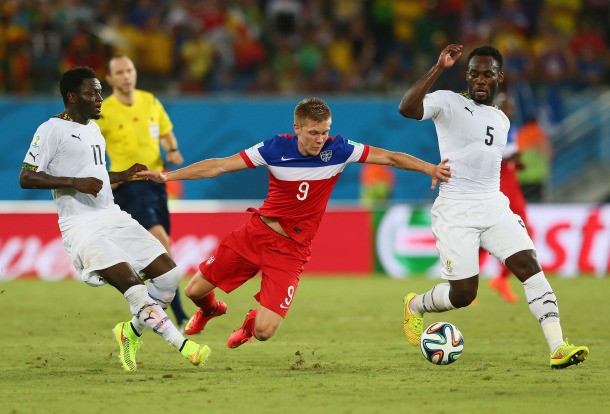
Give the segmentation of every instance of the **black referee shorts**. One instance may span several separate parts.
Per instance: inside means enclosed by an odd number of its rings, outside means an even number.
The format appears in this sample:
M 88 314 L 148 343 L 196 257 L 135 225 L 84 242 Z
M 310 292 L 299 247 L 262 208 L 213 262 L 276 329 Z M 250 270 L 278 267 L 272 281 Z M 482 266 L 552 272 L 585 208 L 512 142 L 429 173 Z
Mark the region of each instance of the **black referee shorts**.
M 113 192 L 115 202 L 119 205 L 121 209 L 128 213 L 145 228 L 149 229 L 155 225 L 159 224 L 163 226 L 168 234 L 170 234 L 170 224 L 166 186 L 165 183 L 157 183 L 153 181 L 145 180 L 136 180 L 121 183 Z

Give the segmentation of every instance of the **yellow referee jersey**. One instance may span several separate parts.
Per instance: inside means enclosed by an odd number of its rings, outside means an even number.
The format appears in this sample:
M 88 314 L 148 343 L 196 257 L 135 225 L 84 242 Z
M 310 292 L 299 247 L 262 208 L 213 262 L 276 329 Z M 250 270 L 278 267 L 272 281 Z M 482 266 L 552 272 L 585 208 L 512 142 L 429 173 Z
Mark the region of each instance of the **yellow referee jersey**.
M 122 103 L 115 97 L 111 96 L 105 99 L 102 104 L 101 117 L 97 122 L 106 141 L 107 151 L 110 162 L 110 171 L 122 171 L 127 169 L 135 163 L 145 164 L 150 170 L 163 171 L 163 162 L 160 150 L 159 137 L 168 133 L 173 129 L 173 125 L 159 100 L 151 93 L 136 89 L 133 105 L 129 106 Z

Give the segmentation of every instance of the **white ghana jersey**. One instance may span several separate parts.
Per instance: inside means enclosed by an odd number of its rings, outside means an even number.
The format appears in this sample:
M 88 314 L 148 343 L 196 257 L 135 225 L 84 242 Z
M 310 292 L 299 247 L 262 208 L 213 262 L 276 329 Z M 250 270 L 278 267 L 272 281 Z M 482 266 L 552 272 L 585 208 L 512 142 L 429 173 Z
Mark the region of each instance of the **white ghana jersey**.
M 88 221 L 104 213 L 113 213 L 121 210 L 114 202 L 106 167 L 105 152 L 105 141 L 97 124 L 91 121 L 86 125 L 55 117 L 40 125 L 36 131 L 25 158 L 24 163 L 35 167 L 36 171 L 59 177 L 95 177 L 103 181 L 103 186 L 96 198 L 92 195 L 79 192 L 70 187 L 60 188 L 51 190 L 59 217 L 59 226 L 62 232 L 77 224 Z
M 277 219 L 287 234 L 299 244 L 309 245 L 315 235 L 336 182 L 348 163 L 365 162 L 371 147 L 348 140 L 340 135 L 328 138 L 318 156 L 304 156 L 299 153 L 297 145 L 297 137 L 283 133 L 239 153 L 249 167 L 266 166 L 269 171 L 269 185 L 267 197 L 260 209 L 248 209 L 261 215 Z
M 487 198 L 499 191 L 501 160 L 506 145 L 510 121 L 502 111 L 493 106 L 478 104 L 471 99 L 451 91 L 441 90 L 426 95 L 423 101 L 424 113 L 422 119 L 433 119 L 436 129 L 441 159 L 448 158 L 452 175 L 448 182 L 441 182 L 439 195 L 449 198 Z

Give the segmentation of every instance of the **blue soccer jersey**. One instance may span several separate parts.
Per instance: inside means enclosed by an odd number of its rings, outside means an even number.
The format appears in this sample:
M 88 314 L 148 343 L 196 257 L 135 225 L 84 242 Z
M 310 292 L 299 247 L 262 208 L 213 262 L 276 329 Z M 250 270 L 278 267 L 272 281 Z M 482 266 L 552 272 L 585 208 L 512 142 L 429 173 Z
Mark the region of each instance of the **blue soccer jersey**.
M 320 153 L 316 156 L 302 156 L 298 150 L 296 136 L 284 134 L 276 136 L 239 153 L 249 167 L 266 166 L 269 171 L 269 185 L 267 197 L 260 208 L 250 210 L 267 217 L 276 218 L 286 233 L 300 244 L 309 245 L 314 237 L 336 182 L 346 165 L 353 162 L 365 162 L 369 152 L 369 146 L 350 141 L 341 135 L 328 138 Z

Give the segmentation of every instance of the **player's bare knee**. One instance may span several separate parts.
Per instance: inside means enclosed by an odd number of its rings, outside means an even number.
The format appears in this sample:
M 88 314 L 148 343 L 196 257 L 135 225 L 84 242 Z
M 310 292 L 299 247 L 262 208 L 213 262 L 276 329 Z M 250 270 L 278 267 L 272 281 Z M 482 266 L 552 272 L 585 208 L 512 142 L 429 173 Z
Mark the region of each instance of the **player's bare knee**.
M 254 330 L 254 334 L 256 338 L 260 341 L 265 341 L 273 337 L 278 327 L 279 326 L 271 323 L 264 324 L 266 323 L 256 323 Z
M 260 329 L 256 326 L 255 329 L 254 336 L 260 341 L 265 341 L 273 337 L 274 333 L 275 333 L 275 329 Z
M 195 286 L 194 285 L 189 283 L 190 284 L 187 284 L 184 290 L 184 293 L 190 300 L 199 299 L 199 295 Z
M 534 250 L 526 250 L 514 254 L 505 260 L 505 264 L 511 272 L 513 272 L 522 283 L 530 277 L 542 271 L 542 269 L 538 261 Z

